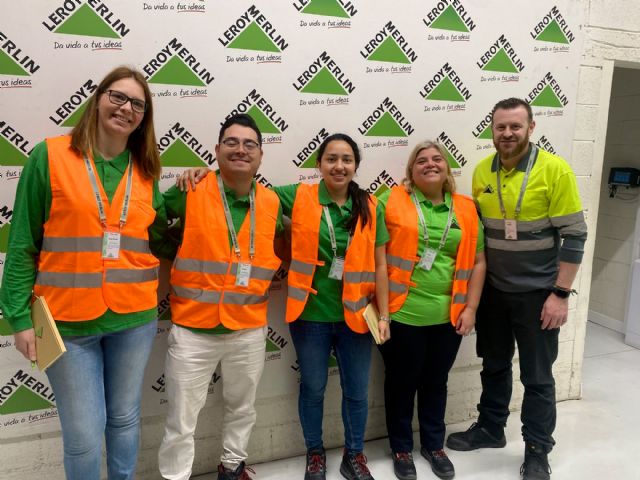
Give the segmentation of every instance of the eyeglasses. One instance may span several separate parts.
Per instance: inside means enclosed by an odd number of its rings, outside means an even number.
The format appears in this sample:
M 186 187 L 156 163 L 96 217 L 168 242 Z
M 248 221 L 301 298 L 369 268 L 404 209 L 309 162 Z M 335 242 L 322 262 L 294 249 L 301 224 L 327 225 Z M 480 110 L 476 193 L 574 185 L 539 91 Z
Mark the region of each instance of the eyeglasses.
M 247 139 L 247 140 L 240 141 L 240 139 L 234 137 L 230 137 L 221 141 L 222 144 L 231 149 L 237 148 L 241 143 L 243 147 L 247 152 L 254 152 L 260 148 L 260 144 L 252 140 Z
M 138 113 L 143 113 L 146 111 L 147 105 L 145 101 L 138 99 L 129 97 L 123 93 L 119 91 L 115 90 L 106 90 L 105 92 L 108 96 L 109 101 L 114 104 L 120 106 L 124 105 L 129 101 L 133 110 Z

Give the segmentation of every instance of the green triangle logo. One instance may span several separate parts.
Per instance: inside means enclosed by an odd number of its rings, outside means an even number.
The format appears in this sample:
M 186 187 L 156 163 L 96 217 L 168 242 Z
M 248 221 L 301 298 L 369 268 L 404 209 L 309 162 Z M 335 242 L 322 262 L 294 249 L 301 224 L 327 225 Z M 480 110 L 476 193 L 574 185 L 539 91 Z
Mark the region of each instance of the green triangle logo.
M 482 69 L 486 71 L 506 72 L 511 73 L 519 73 L 518 69 L 515 66 L 512 61 L 508 56 L 502 47 L 494 56 Z
M 406 55 L 401 49 L 393 37 L 389 36 L 375 49 L 368 58 L 368 60 L 410 64 L 411 62 Z
M 23 385 L 20 385 L 16 391 L 0 406 L 0 415 L 12 414 L 40 410 L 54 407 L 54 404 L 44 399 L 27 388 Z
M 549 85 L 547 85 L 535 98 L 530 104 L 531 106 L 544 107 L 558 107 L 562 108 L 563 106 L 558 98 Z
M 463 32 L 469 32 L 469 30 L 451 4 L 441 13 L 441 14 L 430 26 L 430 28 Z
M 367 132 L 364 136 L 401 137 L 406 137 L 407 135 L 402 129 L 389 112 L 385 112 L 371 128 Z
M 390 188 L 386 185 L 382 185 L 374 194 L 375 197 L 379 197 L 383 195 L 386 192 L 390 190 Z
M 27 159 L 27 156 L 10 143 L 4 138 L 0 136 L 0 166 L 24 166 Z
M 85 3 L 72 15 L 57 28 L 54 33 L 78 35 L 109 38 L 121 38 L 93 9 L 92 9 Z
M 304 93 L 314 93 L 338 95 L 349 95 L 346 91 L 329 70 L 324 66 L 301 91 Z
M 89 101 L 87 100 L 77 108 L 73 114 L 65 120 L 62 124 L 63 127 L 75 127 L 80 120 Z
M 280 348 L 273 343 L 270 339 L 267 339 L 266 342 L 266 352 L 270 353 L 272 352 L 276 352 L 280 351 Z
M 460 169 L 462 168 L 455 158 L 451 155 L 449 151 L 445 148 L 446 157 L 449 164 L 452 169 Z
M 1 317 L 0 318 L 0 336 L 8 336 L 13 334 L 13 332 L 7 320 Z
M 536 40 L 550 42 L 568 44 L 569 42 L 564 33 L 555 19 L 536 37 Z
M 182 59 L 174 55 L 169 61 L 148 80 L 149 83 L 181 85 L 198 86 L 205 86 L 204 82 L 199 78 L 195 74 L 184 62 Z
M 482 132 L 478 137 L 478 139 L 485 139 L 492 140 L 493 138 L 492 134 L 491 125 L 488 125 Z
M 328 365 L 329 368 L 333 368 L 338 367 L 338 363 L 336 358 L 334 354 L 330 354 L 329 358 Z
M 349 18 L 349 16 L 344 9 L 338 2 L 337 0 L 312 0 L 302 11 L 302 13 L 338 17 Z
M 6 253 L 8 250 L 8 242 L 11 225 L 10 223 L 7 223 L 0 227 L 0 253 Z
M 301 168 L 315 168 L 317 165 L 318 150 L 316 149 L 300 167 Z
M 172 309 L 168 308 L 159 316 L 159 320 L 171 320 L 171 310 Z
M 177 139 L 172 145 L 161 154 L 161 163 L 163 167 L 199 167 L 206 166 L 205 162 L 186 145 L 181 139 Z
M 428 100 L 440 100 L 445 101 L 464 102 L 465 100 L 458 90 L 449 78 L 444 78 L 436 87 L 430 94 L 425 97 Z
M 281 51 L 260 27 L 254 21 L 233 40 L 228 46 L 228 48 L 275 52 L 279 52 Z
M 3 51 L 0 50 L 0 74 L 5 75 L 30 76 L 27 72 L 7 54 Z
M 271 121 L 257 106 L 253 105 L 246 113 L 253 118 L 262 134 L 268 133 L 269 134 L 277 134 L 282 133 Z

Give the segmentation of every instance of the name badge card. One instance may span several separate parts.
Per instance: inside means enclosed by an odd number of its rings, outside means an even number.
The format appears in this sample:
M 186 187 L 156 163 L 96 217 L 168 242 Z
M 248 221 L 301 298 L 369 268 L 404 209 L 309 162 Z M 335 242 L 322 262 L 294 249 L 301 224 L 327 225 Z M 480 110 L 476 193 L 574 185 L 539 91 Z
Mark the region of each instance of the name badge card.
M 342 280 L 344 269 L 344 265 L 345 259 L 341 257 L 334 257 L 331 265 L 329 274 L 329 278 L 337 280 Z
M 514 219 L 506 219 L 504 220 L 505 224 L 505 239 L 508 240 L 517 240 L 517 221 Z
M 114 260 L 119 258 L 119 254 L 121 235 L 119 232 L 105 231 L 103 235 L 102 248 L 102 258 L 105 259 L 114 259 Z
M 426 249 L 421 258 L 420 257 L 419 267 L 425 270 L 430 271 L 436 258 L 438 251 L 434 249 L 430 248 L 426 248 Z
M 236 276 L 236 280 L 235 285 L 237 286 L 248 287 L 251 274 L 251 263 L 241 262 L 238 265 Z

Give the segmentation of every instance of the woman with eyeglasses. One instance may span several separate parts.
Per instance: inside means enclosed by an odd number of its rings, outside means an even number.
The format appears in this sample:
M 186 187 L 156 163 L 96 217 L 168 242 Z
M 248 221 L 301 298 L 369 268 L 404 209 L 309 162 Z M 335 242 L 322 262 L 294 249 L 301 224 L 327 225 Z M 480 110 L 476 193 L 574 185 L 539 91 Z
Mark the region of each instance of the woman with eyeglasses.
M 23 170 L 18 184 L 0 297 L 0 306 L 14 333 L 16 348 L 30 361 L 36 360 L 35 335 L 30 316 L 32 293 L 46 299 L 67 350 L 46 372 L 54 392 L 62 429 L 66 478 L 72 480 L 99 480 L 103 437 L 106 441 L 108 479 L 134 479 L 139 443 L 140 405 L 143 376 L 156 331 L 157 305 L 158 261 L 155 255 L 162 249 L 167 223 L 157 181 L 161 168 L 154 130 L 151 94 L 142 74 L 127 67 L 119 67 L 110 72 L 99 84 L 78 123 L 69 135 L 48 138 L 34 148 Z

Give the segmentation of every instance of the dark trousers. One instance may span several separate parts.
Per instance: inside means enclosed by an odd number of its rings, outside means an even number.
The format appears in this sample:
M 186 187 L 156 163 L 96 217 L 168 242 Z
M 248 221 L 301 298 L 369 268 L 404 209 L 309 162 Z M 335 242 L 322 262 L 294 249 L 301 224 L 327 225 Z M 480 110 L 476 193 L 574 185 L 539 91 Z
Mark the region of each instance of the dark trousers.
M 412 422 L 414 410 L 414 401 L 417 391 L 419 425 L 421 446 L 431 451 L 443 448 L 445 433 L 445 425 L 444 420 L 446 407 L 448 374 L 453 364 L 461 342 L 461 338 L 450 323 L 441 325 L 417 327 L 395 322 L 390 324 L 391 339 L 380 347 L 385 366 L 385 381 L 384 386 L 386 421 L 391 449 L 396 453 L 413 451 L 413 439 Z
M 498 435 L 502 433 L 507 421 L 512 390 L 512 361 L 516 342 L 519 350 L 520 379 L 525 389 L 521 412 L 522 434 L 525 442 L 534 444 L 549 452 L 555 443 L 552 436 L 556 421 L 555 386 L 552 370 L 552 366 L 558 355 L 558 341 L 559 329 L 542 330 L 540 318 L 543 305 L 549 294 L 547 290 L 514 293 L 504 292 L 486 283 L 477 316 L 477 354 L 484 360 L 481 374 L 482 392 L 478 406 L 479 416 L 478 423 Z

